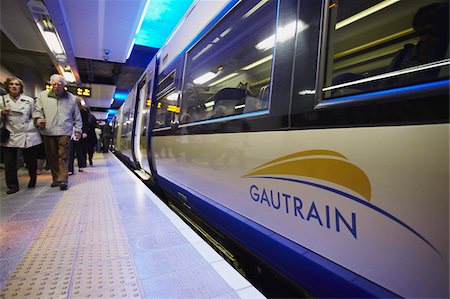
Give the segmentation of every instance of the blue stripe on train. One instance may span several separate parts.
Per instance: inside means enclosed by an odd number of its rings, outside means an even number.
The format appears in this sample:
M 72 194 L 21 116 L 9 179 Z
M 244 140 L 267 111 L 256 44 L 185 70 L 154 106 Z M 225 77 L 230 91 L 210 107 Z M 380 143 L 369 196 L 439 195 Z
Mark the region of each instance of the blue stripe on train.
M 315 295 L 321 297 L 358 297 L 391 298 L 399 296 L 331 261 L 281 236 L 192 190 L 182 188 L 165 178 L 158 176 L 158 182 L 163 188 L 177 198 L 179 192 L 187 196 L 189 204 L 194 212 L 226 234 L 282 273 Z

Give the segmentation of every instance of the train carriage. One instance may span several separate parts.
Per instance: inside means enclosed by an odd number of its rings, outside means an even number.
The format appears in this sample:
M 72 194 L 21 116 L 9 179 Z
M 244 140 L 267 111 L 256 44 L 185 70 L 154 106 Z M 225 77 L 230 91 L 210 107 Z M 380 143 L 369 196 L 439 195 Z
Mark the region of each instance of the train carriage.
M 197 1 L 146 70 L 116 120 L 120 151 L 125 147 L 126 118 L 133 124 L 131 141 L 133 168 L 144 170 L 148 177 L 184 215 L 193 215 L 219 236 L 228 239 L 288 281 L 318 297 L 449 297 L 449 106 L 448 1 L 340 1 L 237 0 L 212 4 L 208 1 Z M 198 15 L 208 16 L 197 20 Z

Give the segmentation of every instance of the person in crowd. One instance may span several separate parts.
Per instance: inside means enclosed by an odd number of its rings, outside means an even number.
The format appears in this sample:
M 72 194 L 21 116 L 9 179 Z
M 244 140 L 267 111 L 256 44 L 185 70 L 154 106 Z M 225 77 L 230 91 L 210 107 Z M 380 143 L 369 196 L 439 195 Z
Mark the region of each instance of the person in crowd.
M 38 146 L 37 157 L 37 174 L 40 175 L 44 172 L 46 162 L 46 158 L 45 149 L 43 143 L 42 143 Z
M 82 129 L 81 138 L 77 138 L 74 129 L 72 134 L 69 149 L 69 162 L 68 167 L 69 175 L 72 175 L 74 172 L 74 161 L 76 156 L 77 160 L 78 168 L 79 172 L 83 172 L 83 170 L 86 166 L 87 141 L 88 131 L 89 126 L 87 112 L 87 108 L 84 101 L 81 97 L 76 96 L 75 98 L 81 115 L 82 121 Z
M 46 157 L 44 145 L 42 142 L 41 144 L 39 144 L 37 152 L 37 175 L 40 175 L 44 173 L 44 170 L 48 170 L 50 169 L 45 169 L 46 167 Z M 38 97 L 34 97 L 34 101 L 36 102 L 37 98 Z
M 102 131 L 98 126 L 97 124 L 95 128 L 96 142 L 96 150 L 99 154 L 101 151 L 101 145 Z
M 110 141 L 110 139 L 112 135 L 112 129 L 110 125 L 106 122 L 105 123 L 104 127 L 103 125 L 102 134 L 103 152 L 104 153 L 108 153 L 109 149 Z
M 37 160 L 38 148 L 42 141 L 40 134 L 33 121 L 32 116 L 35 106 L 34 99 L 23 94 L 24 86 L 23 81 L 18 78 L 8 78 L 5 83 L 7 90 L 7 95 L 1 96 L 0 105 L 0 116 L 1 122 L 5 124 L 6 129 L 10 132 L 10 137 L 2 143 L 5 165 L 5 174 L 6 184 L 8 188 L 6 194 L 12 194 L 19 191 L 19 185 L 17 171 L 18 153 L 21 149 L 24 160 L 27 166 L 30 179 L 28 185 L 29 189 L 35 187 L 37 176 Z
M 449 31 L 449 0 L 441 2 L 432 3 L 424 6 L 419 9 L 414 16 L 412 26 L 419 39 L 417 44 L 408 43 L 400 50 L 395 55 L 387 71 L 394 71 L 425 64 L 440 60 L 448 57 Z M 418 80 L 426 80 L 437 77 L 441 68 L 431 68 L 424 71 L 420 72 L 415 72 L 403 76 L 401 81 L 408 82 Z
M 94 115 L 91 114 L 89 108 L 87 108 L 88 113 L 88 117 L 87 146 L 87 151 L 89 163 L 90 166 L 93 166 L 93 157 L 97 143 L 97 139 L 95 130 L 97 125 L 97 120 Z
M 62 190 L 68 190 L 68 174 L 69 148 L 70 140 L 73 130 L 76 138 L 80 140 L 82 131 L 82 121 L 80 112 L 74 96 L 65 90 L 66 83 L 65 78 L 58 74 L 55 74 L 50 77 L 51 90 L 41 92 L 37 99 L 33 117 L 42 134 L 48 162 L 51 170 L 53 181 L 51 187 L 58 187 Z

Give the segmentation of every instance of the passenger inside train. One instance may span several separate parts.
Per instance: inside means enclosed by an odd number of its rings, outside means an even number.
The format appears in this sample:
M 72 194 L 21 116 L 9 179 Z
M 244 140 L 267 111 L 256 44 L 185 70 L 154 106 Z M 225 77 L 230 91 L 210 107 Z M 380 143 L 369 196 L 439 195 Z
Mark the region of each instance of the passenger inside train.
M 328 42 L 329 46 L 328 59 L 329 63 L 325 86 L 326 97 L 356 94 L 366 90 L 374 90 L 397 86 L 403 83 L 417 83 L 433 80 L 437 77 L 445 78 L 448 74 L 448 65 L 445 61 L 449 56 L 448 50 L 449 36 L 448 30 L 449 24 L 449 4 L 447 0 L 439 2 L 431 1 L 412 2 L 410 6 L 401 9 L 406 16 L 402 22 L 397 22 L 393 19 L 386 18 L 378 22 L 377 28 L 357 26 L 347 17 L 356 10 L 363 14 L 367 9 L 364 4 L 358 5 L 349 1 L 340 1 L 335 5 L 331 5 L 330 14 L 335 21 L 330 24 Z M 391 7 L 374 12 L 387 15 Z M 360 22 L 369 21 L 371 16 L 360 20 Z

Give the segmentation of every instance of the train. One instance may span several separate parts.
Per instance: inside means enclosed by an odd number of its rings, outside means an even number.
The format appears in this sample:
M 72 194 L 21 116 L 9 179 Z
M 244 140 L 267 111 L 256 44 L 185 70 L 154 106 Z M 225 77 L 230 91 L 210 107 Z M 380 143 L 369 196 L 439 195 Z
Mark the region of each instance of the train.
M 199 229 L 231 263 L 245 264 L 238 251 L 228 250 L 226 244 L 239 249 L 257 262 L 256 273 L 268 268 L 285 282 L 313 297 L 449 297 L 449 33 L 448 1 L 412 0 L 359 1 L 343 0 L 227 0 L 209 1 L 198 0 L 193 3 L 169 38 L 148 65 L 111 122 L 113 129 L 112 151 L 189 222 Z M 242 270 L 243 275 L 250 275 L 250 270 Z

